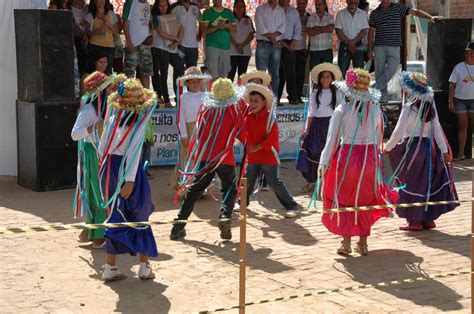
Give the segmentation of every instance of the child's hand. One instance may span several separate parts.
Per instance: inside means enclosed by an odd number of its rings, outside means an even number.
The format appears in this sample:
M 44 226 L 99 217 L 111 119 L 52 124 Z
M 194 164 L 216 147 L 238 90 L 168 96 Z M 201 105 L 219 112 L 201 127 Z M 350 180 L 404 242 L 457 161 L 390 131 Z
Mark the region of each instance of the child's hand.
M 249 153 L 253 153 L 258 151 L 262 148 L 261 147 L 260 145 L 251 145 L 247 147 L 247 149 Z
M 122 198 L 128 199 L 130 196 L 133 190 L 134 184 L 134 182 L 128 181 L 126 181 L 124 185 L 122 187 L 120 191 L 120 194 L 124 197 Z
M 443 155 L 443 159 L 445 163 L 450 163 L 451 161 L 451 157 L 449 153 L 444 153 Z

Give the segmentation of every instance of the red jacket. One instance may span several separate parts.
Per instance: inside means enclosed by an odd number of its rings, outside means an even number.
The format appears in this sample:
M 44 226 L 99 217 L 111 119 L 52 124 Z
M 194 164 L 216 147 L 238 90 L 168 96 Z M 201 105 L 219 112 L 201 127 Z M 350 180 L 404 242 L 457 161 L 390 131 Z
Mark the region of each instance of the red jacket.
M 269 115 L 269 111 L 265 109 L 260 112 L 261 113 L 255 114 L 251 112 L 247 115 L 245 122 L 245 131 L 247 155 L 247 159 L 248 163 L 257 164 L 264 164 L 277 165 L 278 161 L 272 149 L 272 146 L 276 152 L 279 152 L 279 138 L 277 122 L 274 122 L 269 134 L 267 134 L 267 123 Z M 260 144 L 263 148 L 253 153 L 249 153 L 249 147 L 253 145 L 257 145 Z

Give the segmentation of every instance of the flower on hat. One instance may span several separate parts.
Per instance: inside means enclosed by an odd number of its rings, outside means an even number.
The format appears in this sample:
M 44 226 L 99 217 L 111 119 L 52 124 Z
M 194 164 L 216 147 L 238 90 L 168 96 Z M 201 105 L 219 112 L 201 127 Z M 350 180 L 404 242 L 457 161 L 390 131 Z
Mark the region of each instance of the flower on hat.
M 348 70 L 346 74 L 346 84 L 349 86 L 353 86 L 357 80 L 358 78 L 358 77 L 357 73 L 353 70 Z
M 139 80 L 135 79 L 128 79 L 117 84 L 117 91 L 111 94 L 108 98 L 108 102 L 111 107 L 127 111 L 141 111 L 146 108 L 152 105 L 157 100 L 156 95 L 153 91 L 144 88 Z

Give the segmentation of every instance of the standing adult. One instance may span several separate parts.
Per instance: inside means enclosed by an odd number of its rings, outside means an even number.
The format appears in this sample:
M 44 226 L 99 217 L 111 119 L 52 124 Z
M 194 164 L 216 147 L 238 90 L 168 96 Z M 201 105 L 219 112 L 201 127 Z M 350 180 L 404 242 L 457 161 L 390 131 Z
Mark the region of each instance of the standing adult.
M 186 69 L 193 66 L 197 66 L 198 56 L 198 43 L 201 37 L 198 31 L 198 23 L 201 19 L 201 13 L 197 5 L 189 0 L 181 0 L 171 5 L 171 13 L 176 14 L 179 22 L 183 30 L 183 36 L 181 44 L 179 48 L 184 54 L 184 63 Z
M 238 77 L 247 72 L 248 65 L 252 54 L 250 44 L 254 38 L 254 34 L 255 32 L 251 18 L 246 13 L 246 5 L 244 0 L 235 0 L 234 5 L 234 15 L 236 19 L 236 33 L 231 34 L 231 43 L 232 45 L 230 55 L 231 69 L 228 75 L 228 78 L 233 81 L 236 73 L 238 73 Z
M 85 19 L 88 13 L 88 6 L 86 5 L 84 0 L 74 0 L 72 3 L 71 10 L 73 14 L 73 26 L 74 42 L 76 50 L 79 71 L 81 76 L 85 73 L 87 59 L 86 52 L 86 48 L 88 44 L 88 40 L 86 32 L 86 28 Z
M 310 38 L 310 68 L 312 69 L 320 63 L 333 63 L 333 49 L 332 49 L 334 25 L 334 17 L 328 13 L 327 3 L 326 0 L 315 0 L 314 5 L 315 3 L 316 14 L 309 17 L 307 25 L 307 32 Z
M 166 107 L 171 107 L 170 99 L 167 82 L 169 65 L 173 66 L 173 88 L 176 93 L 176 79 L 184 74 L 184 60 L 178 53 L 178 45 L 182 42 L 183 30 L 181 26 L 180 27 L 177 35 L 167 33 L 165 29 L 160 23 L 159 16 L 169 14 L 170 12 L 169 0 L 159 0 L 155 2 L 152 10 L 153 32 L 153 45 L 152 49 L 153 61 L 153 85 L 158 96 L 163 98 Z
M 402 44 L 401 19 L 411 14 L 421 18 L 426 18 L 433 22 L 441 18 L 438 16 L 433 16 L 421 10 L 410 9 L 407 5 L 400 3 L 392 3 L 391 0 L 380 0 L 380 5 L 371 12 L 369 22 L 370 28 L 368 36 L 368 59 L 374 58 L 375 66 L 375 87 L 381 91 L 382 95 L 382 102 L 387 101 L 388 95 L 387 84 L 397 71 L 400 60 L 400 47 Z M 374 40 L 374 32 L 375 34 L 375 43 Z
M 335 23 L 336 33 L 340 41 L 338 56 L 338 64 L 344 77 L 352 61 L 353 68 L 364 68 L 364 52 L 362 49 L 362 40 L 367 34 L 369 28 L 368 17 L 366 12 L 358 8 L 359 0 L 346 0 L 347 6 L 346 8 L 341 10 L 337 13 Z
M 296 92 L 296 73 L 295 68 L 296 66 L 295 51 L 296 42 L 301 39 L 301 24 L 298 11 L 290 5 L 290 0 L 279 0 L 279 4 L 284 10 L 286 18 L 285 32 L 282 34 L 280 43 L 281 47 L 281 53 L 280 76 L 278 92 L 278 104 L 280 104 L 280 100 L 282 96 L 285 83 L 288 96 L 288 102 L 293 105 L 298 104 Z
M 301 26 L 301 39 L 296 41 L 295 48 L 295 61 L 296 83 L 296 97 L 298 103 L 302 103 L 303 89 L 304 83 L 306 76 L 306 69 L 308 52 L 307 51 L 308 44 L 307 43 L 307 33 L 306 28 L 308 19 L 311 15 L 307 10 L 308 0 L 296 0 L 296 8 L 299 14 Z
M 222 6 L 222 0 L 213 0 L 213 7 L 205 10 L 202 17 L 201 26 L 201 32 L 205 37 L 205 64 L 209 72 L 213 79 L 227 76 L 231 68 L 230 63 L 230 58 L 231 38 L 230 33 L 236 33 L 236 22 L 232 11 Z
M 114 44 L 114 35 L 119 33 L 119 27 L 117 18 L 113 11 L 113 7 L 110 2 L 110 0 L 91 0 L 89 7 L 89 14 L 85 17 L 86 25 L 86 31 L 89 37 L 89 47 L 88 54 L 93 58 L 97 53 L 99 51 L 106 54 L 108 66 L 106 71 L 107 75 L 112 73 L 112 67 L 114 60 L 114 55 L 115 51 Z M 89 62 L 93 62 L 93 60 L 89 60 Z
M 257 70 L 266 71 L 268 70 L 271 76 L 271 86 L 275 95 L 276 95 L 279 87 L 279 73 L 281 57 L 280 37 L 285 32 L 286 20 L 285 11 L 278 5 L 276 0 L 268 0 L 268 2 L 258 6 L 255 13 L 256 33 L 257 46 L 256 49 L 256 66 Z
M 470 122 L 472 128 L 474 128 L 474 42 L 468 43 L 464 52 L 465 60 L 455 66 L 449 80 L 450 84 L 449 91 L 449 110 L 456 113 L 458 124 L 458 151 L 454 160 L 458 161 L 465 159 L 464 150 L 467 137 L 467 130 Z
M 149 4 L 147 0 L 126 0 L 124 4 L 123 15 L 123 28 L 126 40 L 124 73 L 129 77 L 134 77 L 137 66 L 140 66 L 140 72 L 142 85 L 147 89 L 150 85 L 150 78 L 153 74 L 153 60 L 151 50 L 152 37 L 150 35 L 150 29 L 151 13 Z

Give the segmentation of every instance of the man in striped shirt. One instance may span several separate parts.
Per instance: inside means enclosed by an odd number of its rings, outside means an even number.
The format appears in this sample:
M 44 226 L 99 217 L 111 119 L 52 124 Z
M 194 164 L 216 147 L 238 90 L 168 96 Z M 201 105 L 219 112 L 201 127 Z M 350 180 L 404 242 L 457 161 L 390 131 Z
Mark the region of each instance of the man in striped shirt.
M 401 28 L 401 19 L 411 14 L 421 18 L 426 18 L 433 22 L 438 21 L 441 17 L 437 16 L 433 16 L 423 11 L 410 8 L 404 4 L 392 3 L 391 0 L 381 0 L 381 4 L 370 14 L 369 25 L 370 26 L 368 38 L 368 59 L 374 58 L 375 68 L 375 78 L 376 80 L 375 87 L 381 90 L 382 94 L 382 102 L 387 101 L 388 96 L 387 85 L 396 72 L 400 61 L 400 46 L 402 45 Z M 374 40 L 374 32 L 375 34 L 375 43 Z

